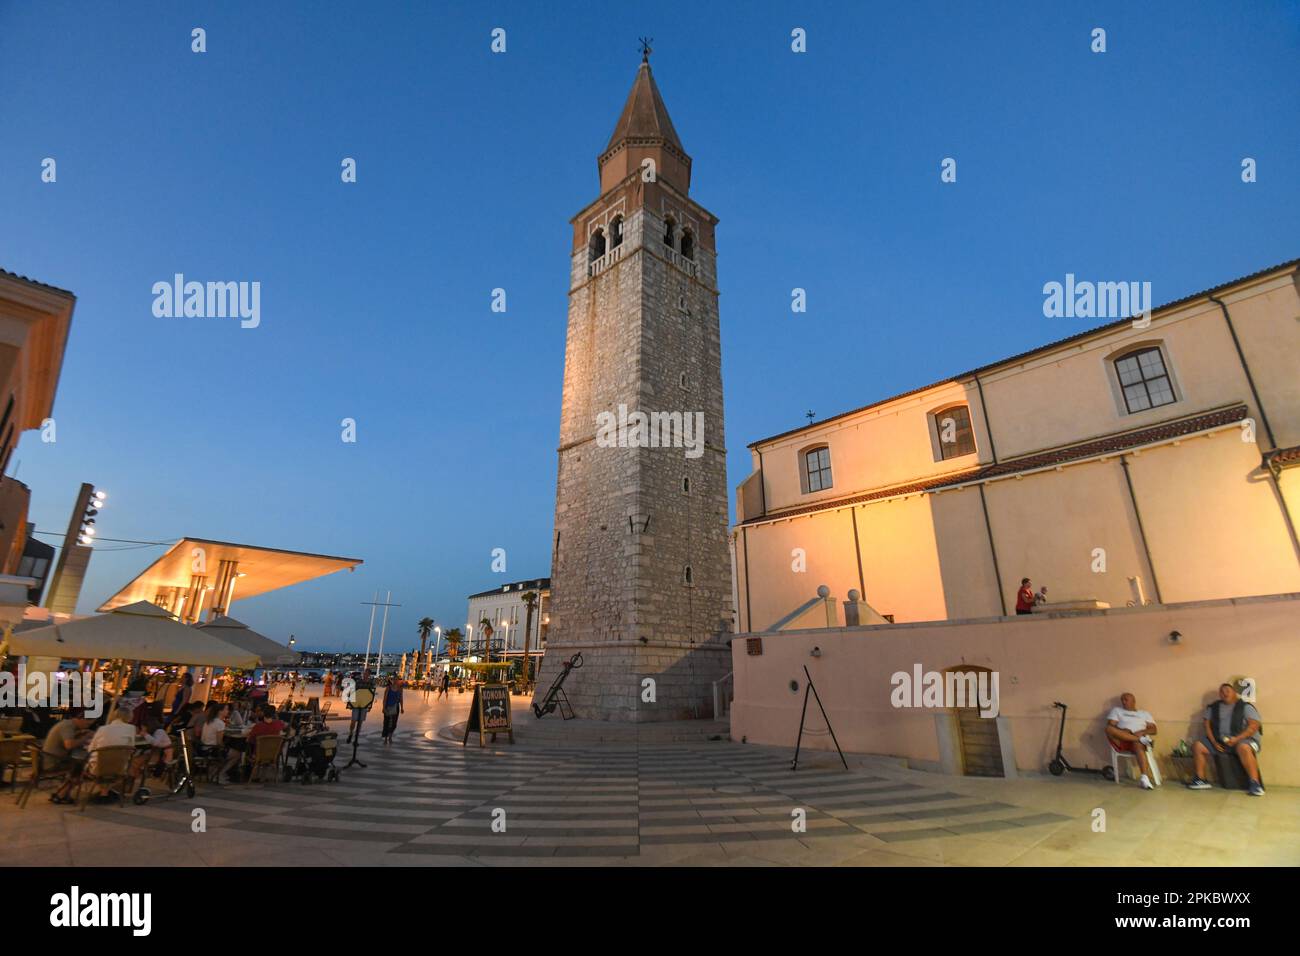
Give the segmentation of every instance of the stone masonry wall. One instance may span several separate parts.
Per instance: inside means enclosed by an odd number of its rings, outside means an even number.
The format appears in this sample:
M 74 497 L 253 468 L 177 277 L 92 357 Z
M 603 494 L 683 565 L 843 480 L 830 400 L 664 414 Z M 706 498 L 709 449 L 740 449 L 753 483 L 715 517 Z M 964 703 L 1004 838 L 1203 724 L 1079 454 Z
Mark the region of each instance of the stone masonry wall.
M 697 278 L 688 275 L 663 247 L 664 220 L 641 208 L 627 215 L 619 258 L 589 279 L 585 248 L 573 255 L 562 408 L 549 639 L 536 700 L 541 699 L 564 659 L 581 650 L 585 666 L 571 674 L 564 687 L 579 716 L 638 721 L 710 715 L 712 684 L 731 668 L 723 639 L 732 619 L 719 326 L 713 250 L 696 248 Z M 685 447 L 602 447 L 595 441 L 597 413 L 618 413 L 618 404 L 646 412 L 703 413 L 704 453 L 689 458 Z M 642 682 L 647 676 L 655 680 L 653 704 Z

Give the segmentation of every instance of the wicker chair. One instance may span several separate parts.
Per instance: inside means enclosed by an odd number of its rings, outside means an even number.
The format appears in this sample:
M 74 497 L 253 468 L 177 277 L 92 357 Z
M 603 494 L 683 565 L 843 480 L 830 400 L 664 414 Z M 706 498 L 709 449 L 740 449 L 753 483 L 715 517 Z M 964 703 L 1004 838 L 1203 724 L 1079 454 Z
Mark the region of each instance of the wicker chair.
M 17 788 L 17 779 L 19 767 L 23 764 L 27 748 L 27 744 L 31 742 L 30 738 L 16 738 L 0 739 L 0 784 L 3 784 L 4 776 L 7 769 L 12 771 L 13 785 Z
M 57 761 L 44 753 L 41 742 L 28 742 L 27 746 L 32 764 L 32 771 L 26 785 L 16 798 L 16 802 L 19 808 L 25 808 L 32 792 L 37 789 L 42 781 L 62 781 L 66 779 L 73 768 L 67 764 L 56 766 Z
M 91 790 L 98 785 L 118 783 L 119 804 L 122 802 L 132 775 L 132 761 L 136 751 L 136 747 L 129 745 L 104 747 L 92 753 L 91 760 L 82 776 L 79 786 L 79 796 L 80 810 L 84 812 Z
M 248 783 L 253 782 L 267 767 L 271 767 L 273 783 L 278 777 L 278 768 L 284 741 L 282 736 L 270 734 L 256 737 L 250 773 Z

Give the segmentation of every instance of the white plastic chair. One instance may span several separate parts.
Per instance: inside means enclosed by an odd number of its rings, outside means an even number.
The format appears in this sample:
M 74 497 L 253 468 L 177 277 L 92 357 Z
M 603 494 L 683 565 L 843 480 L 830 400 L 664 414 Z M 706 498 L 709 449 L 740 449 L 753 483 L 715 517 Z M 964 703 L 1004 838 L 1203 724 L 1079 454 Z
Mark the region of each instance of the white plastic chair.
M 1137 764 L 1137 755 L 1130 751 L 1118 751 L 1112 744 L 1111 749 L 1112 755 L 1112 768 L 1114 779 L 1117 784 L 1121 784 L 1121 777 L 1119 764 L 1121 758 L 1130 758 Z M 1162 785 L 1162 779 L 1155 755 L 1154 748 L 1150 745 L 1145 746 L 1148 765 L 1150 769 L 1150 779 L 1154 786 L 1158 787 Z

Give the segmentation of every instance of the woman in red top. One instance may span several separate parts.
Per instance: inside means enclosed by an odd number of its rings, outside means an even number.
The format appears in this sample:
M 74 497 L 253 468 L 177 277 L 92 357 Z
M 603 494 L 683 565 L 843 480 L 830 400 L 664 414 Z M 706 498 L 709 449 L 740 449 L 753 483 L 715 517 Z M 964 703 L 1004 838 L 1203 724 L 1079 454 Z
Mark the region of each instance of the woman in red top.
M 1022 583 L 1017 595 L 1016 610 L 1016 615 L 1032 614 L 1036 599 L 1031 584 L 1030 579 L 1026 577 L 1022 579 Z

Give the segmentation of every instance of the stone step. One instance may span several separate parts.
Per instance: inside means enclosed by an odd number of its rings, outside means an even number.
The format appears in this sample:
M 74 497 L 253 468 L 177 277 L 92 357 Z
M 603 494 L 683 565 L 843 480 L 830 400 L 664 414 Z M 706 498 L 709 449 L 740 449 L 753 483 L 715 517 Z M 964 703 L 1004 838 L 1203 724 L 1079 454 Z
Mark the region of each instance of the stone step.
M 557 715 L 550 715 L 539 720 L 531 715 L 515 714 L 514 735 L 517 742 L 543 746 L 561 746 L 573 744 L 634 744 L 647 745 L 678 743 L 695 743 L 729 740 L 730 728 L 729 721 L 699 720 L 670 721 L 636 724 L 580 719 L 564 721 Z M 465 722 L 461 721 L 438 729 L 436 737 L 459 742 L 464 738 Z M 506 739 L 499 735 L 497 742 L 500 746 Z M 431 732 L 425 735 L 431 738 L 435 735 Z

